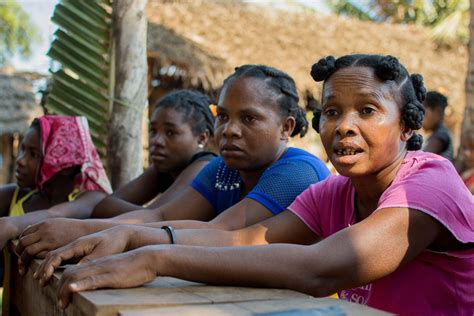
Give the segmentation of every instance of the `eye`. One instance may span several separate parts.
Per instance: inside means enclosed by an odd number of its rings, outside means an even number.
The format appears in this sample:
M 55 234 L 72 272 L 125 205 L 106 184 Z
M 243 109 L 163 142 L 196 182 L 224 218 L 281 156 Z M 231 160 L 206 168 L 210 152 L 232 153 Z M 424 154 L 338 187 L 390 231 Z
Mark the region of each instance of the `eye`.
M 154 129 L 150 129 L 149 131 L 149 135 L 152 136 L 156 135 L 156 130 Z
M 325 110 L 324 113 L 325 116 L 330 117 L 336 116 L 338 115 L 338 111 L 332 108 L 329 108 Z
M 375 112 L 375 109 L 371 107 L 367 106 L 363 108 L 361 112 L 363 113 L 361 114 L 371 114 Z
M 166 130 L 165 133 L 166 131 L 166 136 L 171 137 L 175 135 L 176 133 L 175 131 L 171 130 Z
M 225 121 L 227 119 L 227 115 L 223 113 L 218 113 L 216 117 L 217 120 L 221 121 Z
M 256 117 L 251 115 L 246 115 L 243 117 L 243 121 L 247 123 L 251 123 L 255 121 L 256 119 Z
M 41 156 L 38 152 L 34 151 L 31 151 L 31 157 L 34 159 L 40 159 L 41 157 Z

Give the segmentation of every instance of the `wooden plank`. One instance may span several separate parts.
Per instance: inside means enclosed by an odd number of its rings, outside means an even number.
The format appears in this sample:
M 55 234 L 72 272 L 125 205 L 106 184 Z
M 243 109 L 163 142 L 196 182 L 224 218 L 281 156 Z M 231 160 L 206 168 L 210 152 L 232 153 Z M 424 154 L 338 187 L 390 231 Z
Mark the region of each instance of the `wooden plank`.
M 73 294 L 71 303 L 64 312 L 57 307 L 57 290 L 61 271 L 55 272 L 51 280 L 47 286 L 41 288 L 33 276 L 41 261 L 36 259 L 31 264 L 28 273 L 22 278 L 18 273 L 17 258 L 10 248 L 10 273 L 11 281 L 8 291 L 10 298 L 8 302 L 9 310 L 4 314 L 17 315 L 115 315 L 121 310 L 141 310 L 151 308 L 157 308 L 188 305 L 202 305 L 206 304 L 243 302 L 261 300 L 271 300 L 299 298 L 309 298 L 304 294 L 288 290 L 209 286 L 202 284 L 166 277 L 161 277 L 141 287 L 128 289 L 106 289 L 82 292 Z
M 258 315 L 263 316 L 290 316 L 288 315 L 335 316 L 349 315 L 358 316 L 375 316 L 392 315 L 392 314 L 357 304 L 335 299 L 327 298 L 294 298 L 292 299 L 268 300 L 260 301 L 222 304 L 191 306 L 168 307 L 138 310 L 133 311 L 127 310 L 121 310 L 119 315 L 124 316 L 144 316 L 161 315 L 165 316 L 176 315 L 198 316 L 202 315 L 213 316 L 235 315 L 236 316 L 254 316 Z
M 221 286 L 214 286 L 191 282 L 169 277 L 167 278 L 162 278 L 158 279 L 160 283 L 165 282 L 182 289 L 183 291 L 209 299 L 213 303 L 221 303 L 246 301 L 267 300 L 287 298 L 310 298 L 311 296 L 302 293 L 289 290 L 275 289 L 256 288 Z

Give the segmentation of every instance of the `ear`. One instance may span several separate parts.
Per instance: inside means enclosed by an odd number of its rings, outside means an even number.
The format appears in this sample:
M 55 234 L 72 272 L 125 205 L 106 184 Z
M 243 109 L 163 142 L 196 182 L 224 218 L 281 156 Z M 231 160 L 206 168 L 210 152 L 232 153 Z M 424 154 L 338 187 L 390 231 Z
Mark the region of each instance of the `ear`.
M 289 116 L 285 118 L 282 125 L 281 138 L 279 139 L 287 141 L 291 136 L 295 128 L 296 122 L 295 118 L 293 116 Z
M 414 132 L 413 129 L 406 127 L 406 126 L 403 122 L 402 124 L 401 137 L 401 141 L 407 142 L 412 136 Z
M 202 144 L 202 148 L 206 147 L 207 144 L 209 140 L 210 136 L 210 132 L 207 130 L 203 131 L 198 137 L 198 145 L 201 146 Z

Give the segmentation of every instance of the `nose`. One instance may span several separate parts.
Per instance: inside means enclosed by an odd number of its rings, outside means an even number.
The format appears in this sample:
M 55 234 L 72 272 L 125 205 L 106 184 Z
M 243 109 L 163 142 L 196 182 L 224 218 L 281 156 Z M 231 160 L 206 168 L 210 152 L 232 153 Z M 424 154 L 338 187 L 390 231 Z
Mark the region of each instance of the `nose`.
M 341 136 L 345 137 L 346 136 L 351 136 L 357 134 L 355 133 L 356 127 L 356 119 L 355 114 L 349 113 L 342 115 L 339 119 L 337 123 L 336 129 L 336 133 Z
M 230 120 L 226 122 L 223 127 L 223 136 L 226 138 L 237 138 L 241 136 L 241 129 L 238 123 L 239 122 L 237 122 L 233 120 Z
M 163 147 L 164 145 L 164 137 L 160 133 L 156 133 L 151 139 L 151 145 L 157 146 L 159 147 Z
M 26 156 L 24 151 L 20 150 L 16 159 L 16 162 L 17 166 L 25 167 L 26 165 L 26 161 L 25 156 Z

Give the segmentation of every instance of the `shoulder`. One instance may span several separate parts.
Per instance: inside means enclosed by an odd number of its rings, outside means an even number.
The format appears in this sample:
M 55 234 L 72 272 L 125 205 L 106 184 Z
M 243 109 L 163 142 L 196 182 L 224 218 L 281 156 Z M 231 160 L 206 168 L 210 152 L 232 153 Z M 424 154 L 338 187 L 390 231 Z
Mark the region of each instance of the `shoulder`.
M 439 139 L 445 142 L 447 142 L 451 140 L 451 133 L 449 129 L 443 124 L 442 124 L 435 130 L 430 138 L 431 139 L 436 138 L 434 139 Z
M 0 196 L 3 203 L 3 199 L 4 200 L 8 201 L 9 204 L 12 199 L 14 194 L 18 187 L 17 184 L 13 183 L 10 184 L 8 184 L 0 186 Z M 23 195 L 29 192 L 31 190 L 24 190 L 20 189 L 19 191 L 19 195 Z
M 343 176 L 330 174 L 327 178 L 322 181 L 312 184 L 298 196 L 295 202 L 302 203 L 308 205 L 312 205 L 311 208 L 317 205 L 322 206 L 329 206 L 337 204 L 342 201 L 346 202 L 346 199 L 349 203 L 354 190 L 349 178 Z
M 299 167 L 309 167 L 313 169 L 317 174 L 320 179 L 324 179 L 328 174 L 329 176 L 329 171 L 324 163 L 319 158 L 312 154 L 302 149 L 297 148 L 289 147 L 284 155 L 277 161 L 271 166 L 267 169 L 270 170 L 283 167 L 283 168 L 287 168 L 292 166 Z
M 323 198 L 329 200 L 335 197 L 340 197 L 345 193 L 350 192 L 353 188 L 349 178 L 343 176 L 330 174 L 326 179 L 317 183 L 311 184 L 308 188 L 304 193 L 316 199 Z
M 18 187 L 14 182 L 10 184 L 0 186 L 0 216 L 6 216 L 7 213 L 8 215 L 9 208 L 15 191 Z
M 281 158 L 280 160 L 304 159 L 307 160 L 321 160 L 318 158 L 314 155 L 302 149 L 293 147 L 289 147 Z
M 192 183 L 197 184 L 195 183 L 200 183 L 204 182 L 209 184 L 213 183 L 217 180 L 230 177 L 228 176 L 235 173 L 239 173 L 232 169 L 228 168 L 221 157 L 216 157 L 205 165 L 201 170 L 197 176 L 193 179 Z M 197 163 L 202 164 L 205 162 L 194 162 Z
M 470 234 L 472 240 L 472 227 L 474 223 L 474 218 L 471 213 L 474 206 L 474 198 L 466 187 L 450 161 L 437 155 L 420 151 L 408 153 L 403 164 L 391 185 L 381 196 L 377 209 L 388 208 L 408 208 L 423 212 L 435 218 L 450 230 L 462 241 L 470 239 L 465 236 Z
M 450 161 L 445 158 L 433 153 L 425 152 L 420 150 L 416 151 L 408 152 L 396 177 L 400 179 L 406 178 L 412 176 L 422 176 L 431 177 L 434 175 L 457 175 L 457 171 L 455 170 L 454 166 Z
M 190 164 L 199 161 L 203 161 L 208 162 L 212 160 L 217 157 L 217 155 L 211 152 L 207 151 L 202 151 L 204 152 L 199 152 L 194 155 L 193 156 L 191 159 Z
M 389 188 L 405 188 L 405 190 L 412 189 L 416 191 L 430 189 L 433 195 L 437 192 L 450 192 L 454 190 L 463 191 L 463 182 L 452 163 L 445 158 L 436 154 L 420 151 L 414 151 L 407 154 L 392 184 Z

